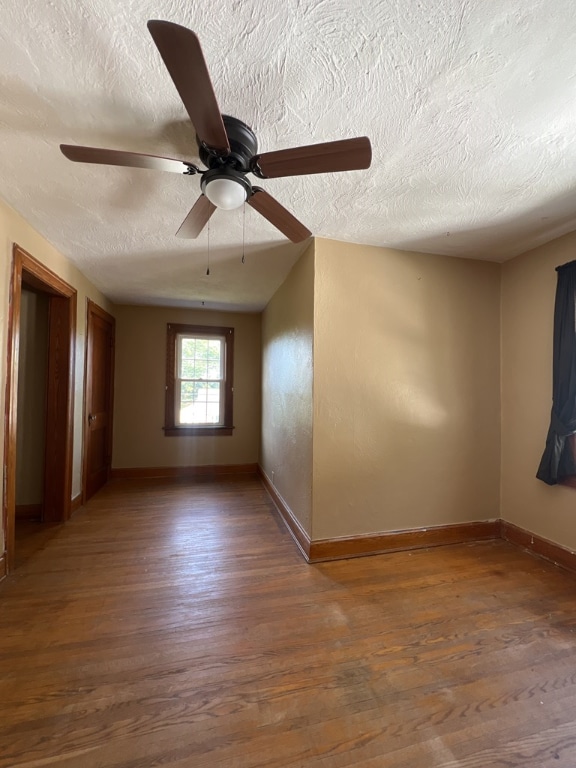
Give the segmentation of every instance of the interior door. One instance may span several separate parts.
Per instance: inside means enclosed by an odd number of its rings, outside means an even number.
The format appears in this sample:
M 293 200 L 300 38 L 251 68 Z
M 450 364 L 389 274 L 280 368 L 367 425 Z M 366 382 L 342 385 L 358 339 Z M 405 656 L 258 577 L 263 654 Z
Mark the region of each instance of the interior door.
M 83 488 L 85 501 L 95 494 L 109 479 L 111 462 L 113 405 L 114 348 L 115 330 L 114 318 L 90 300 L 88 305 L 86 345 L 85 426 Z

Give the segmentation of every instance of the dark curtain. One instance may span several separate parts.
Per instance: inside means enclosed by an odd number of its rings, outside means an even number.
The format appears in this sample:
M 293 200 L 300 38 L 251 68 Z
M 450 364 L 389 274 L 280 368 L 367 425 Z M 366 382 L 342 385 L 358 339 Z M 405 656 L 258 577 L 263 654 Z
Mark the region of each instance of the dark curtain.
M 550 425 L 546 441 L 546 445 L 536 477 L 550 485 L 556 484 L 563 478 L 576 475 L 576 462 L 570 437 L 576 433 L 576 260 L 557 268 L 558 273 L 554 315 L 553 362 L 553 399 Z

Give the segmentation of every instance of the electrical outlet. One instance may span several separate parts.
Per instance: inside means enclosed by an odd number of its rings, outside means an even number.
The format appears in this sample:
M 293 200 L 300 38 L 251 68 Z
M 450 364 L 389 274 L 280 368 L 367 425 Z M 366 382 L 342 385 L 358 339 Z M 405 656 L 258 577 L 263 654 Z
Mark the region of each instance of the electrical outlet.
M 274 483 L 274 479 L 275 473 L 273 470 L 271 473 L 271 479 L 273 485 Z

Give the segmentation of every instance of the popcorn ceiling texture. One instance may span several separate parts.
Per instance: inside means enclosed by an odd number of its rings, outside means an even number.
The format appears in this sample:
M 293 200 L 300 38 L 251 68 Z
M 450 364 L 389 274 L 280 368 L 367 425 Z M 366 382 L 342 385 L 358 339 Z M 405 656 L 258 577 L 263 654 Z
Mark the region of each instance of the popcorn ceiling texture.
M 57 148 L 61 142 L 163 154 L 197 162 L 194 132 L 145 25 L 149 18 L 167 19 L 190 27 L 199 35 L 222 111 L 242 119 L 255 129 L 262 151 L 362 135 L 369 135 L 375 151 L 371 170 L 265 181 L 261 183 L 318 236 L 359 243 L 501 261 L 576 228 L 576 16 L 572 0 L 404 0 L 284 0 L 280 3 L 251 0 L 172 1 L 118 0 L 5 0 L 0 29 L 0 195 L 67 256 L 112 300 L 163 304 L 188 303 L 256 310 L 264 305 L 306 245 L 294 246 L 253 210 L 215 213 L 210 228 L 210 274 L 207 278 L 207 233 L 195 241 L 180 241 L 173 236 L 199 193 L 199 179 L 165 173 L 69 163 Z M 244 227 L 246 263 L 241 262 Z

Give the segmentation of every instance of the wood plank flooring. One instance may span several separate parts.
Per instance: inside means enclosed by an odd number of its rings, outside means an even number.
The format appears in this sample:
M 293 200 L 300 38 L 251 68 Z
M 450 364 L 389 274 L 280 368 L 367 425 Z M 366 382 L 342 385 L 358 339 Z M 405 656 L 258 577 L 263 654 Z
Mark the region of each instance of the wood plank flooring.
M 354 765 L 364 768 L 574 768 L 576 761 L 576 578 L 499 540 L 307 566 L 277 517 L 258 480 L 244 478 L 226 481 L 114 481 L 78 512 L 66 527 L 50 531 L 27 548 L 20 546 L 21 566 L 0 588 L 0 768 L 347 768 Z

